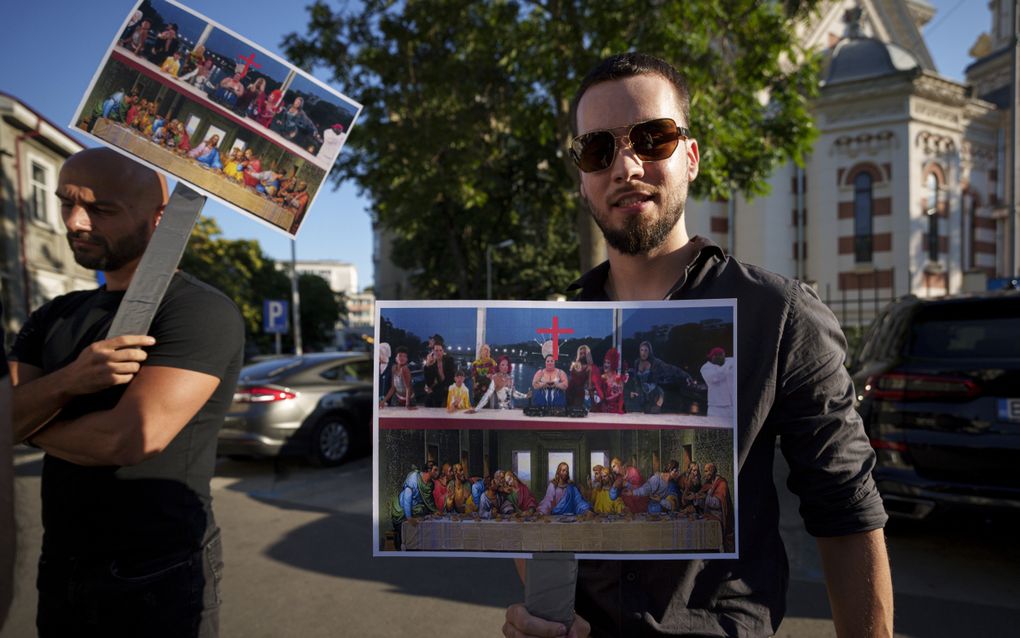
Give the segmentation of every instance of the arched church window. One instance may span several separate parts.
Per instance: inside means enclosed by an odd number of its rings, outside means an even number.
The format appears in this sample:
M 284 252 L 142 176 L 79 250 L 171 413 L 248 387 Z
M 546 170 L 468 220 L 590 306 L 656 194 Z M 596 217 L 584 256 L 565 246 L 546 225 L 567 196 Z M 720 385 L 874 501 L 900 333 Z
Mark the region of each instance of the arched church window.
M 935 262 L 939 261 L 939 213 L 938 209 L 939 203 L 939 183 L 937 175 L 933 172 L 928 175 L 926 180 L 927 202 L 927 207 L 925 211 L 928 221 L 928 225 L 926 241 L 928 261 Z
M 873 178 L 868 172 L 860 172 L 854 179 L 854 231 L 855 263 L 872 262 L 873 246 Z

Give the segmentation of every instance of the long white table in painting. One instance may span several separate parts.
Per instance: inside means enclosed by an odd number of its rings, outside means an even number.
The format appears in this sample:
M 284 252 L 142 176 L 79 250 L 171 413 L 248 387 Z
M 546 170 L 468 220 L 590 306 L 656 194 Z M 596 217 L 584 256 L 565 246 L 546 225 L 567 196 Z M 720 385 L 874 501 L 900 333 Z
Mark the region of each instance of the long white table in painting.
M 471 414 L 465 411 L 449 412 L 443 408 L 432 408 L 418 407 L 412 410 L 401 407 L 388 406 L 379 410 L 379 425 L 381 429 L 559 429 L 566 430 L 707 428 L 722 429 L 733 429 L 733 420 L 728 418 L 712 417 L 696 414 L 656 414 L 632 413 L 616 414 L 593 412 L 584 417 L 526 417 L 521 409 L 504 410 L 492 409 L 483 409 Z
M 656 520 L 649 520 L 640 516 L 630 520 L 624 518 L 562 521 L 558 517 L 550 516 L 527 522 L 515 519 L 495 520 L 432 518 L 403 522 L 401 530 L 403 549 L 415 551 L 528 552 L 544 552 L 565 551 L 580 553 L 621 552 L 720 552 L 724 548 L 721 524 L 714 520 L 663 517 Z

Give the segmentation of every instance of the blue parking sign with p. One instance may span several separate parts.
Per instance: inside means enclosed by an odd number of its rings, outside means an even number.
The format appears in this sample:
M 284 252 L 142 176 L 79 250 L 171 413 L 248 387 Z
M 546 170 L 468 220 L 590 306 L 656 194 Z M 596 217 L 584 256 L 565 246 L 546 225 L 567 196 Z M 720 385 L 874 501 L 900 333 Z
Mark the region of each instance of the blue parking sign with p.
M 289 330 L 289 305 L 287 301 L 283 300 L 273 300 L 265 299 L 263 307 L 263 328 L 265 333 L 287 334 Z

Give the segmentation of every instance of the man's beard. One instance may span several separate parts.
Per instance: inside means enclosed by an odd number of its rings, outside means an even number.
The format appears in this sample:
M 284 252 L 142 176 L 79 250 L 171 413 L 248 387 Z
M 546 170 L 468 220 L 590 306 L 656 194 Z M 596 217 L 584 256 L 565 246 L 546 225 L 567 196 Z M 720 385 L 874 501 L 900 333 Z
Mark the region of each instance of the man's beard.
M 66 235 L 77 263 L 86 269 L 105 271 L 116 271 L 128 263 L 142 256 L 147 248 L 149 237 L 146 222 L 141 222 L 134 232 L 123 237 L 111 244 L 105 237 L 93 235 L 85 231 L 68 231 Z M 99 246 L 101 250 L 96 255 L 81 253 L 75 250 L 73 243 L 75 239 L 89 241 Z
M 584 199 L 594 220 L 602 232 L 608 245 L 621 253 L 628 255 L 636 255 L 645 254 L 660 246 L 668 237 L 684 213 L 685 196 L 675 202 L 665 201 L 663 214 L 650 221 L 643 220 L 641 215 L 632 215 L 627 217 L 622 228 L 610 228 L 609 223 L 609 213 L 604 213 L 586 196 Z

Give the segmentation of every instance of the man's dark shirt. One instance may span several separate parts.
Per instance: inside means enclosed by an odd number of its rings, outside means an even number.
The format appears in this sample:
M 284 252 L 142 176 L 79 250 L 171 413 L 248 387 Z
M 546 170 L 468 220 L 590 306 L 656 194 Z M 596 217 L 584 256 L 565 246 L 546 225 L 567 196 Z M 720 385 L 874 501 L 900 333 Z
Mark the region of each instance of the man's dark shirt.
M 439 373 L 439 363 L 424 366 L 424 381 L 427 386 L 432 388 L 432 392 L 426 399 L 427 406 L 432 407 L 446 407 L 447 396 L 449 386 L 454 383 L 455 367 L 455 363 L 452 357 L 448 354 L 444 354 L 442 358 L 442 369 L 444 377 L 440 380 Z
M 175 274 L 148 333 L 156 339 L 143 366 L 163 366 L 195 371 L 218 377 L 221 381 L 212 396 L 162 453 L 137 465 L 125 467 L 84 467 L 46 454 L 42 474 L 43 553 L 58 556 L 134 559 L 158 557 L 197 550 L 215 531 L 209 485 L 214 465 L 218 430 L 230 405 L 242 359 L 244 328 L 238 308 L 224 294 L 184 273 Z M 124 293 L 102 289 L 72 293 L 56 298 L 33 313 L 19 334 L 11 352 L 11 358 L 36 367 L 47 375 L 73 362 L 85 347 L 105 337 Z M 121 385 L 71 401 L 56 418 L 63 420 L 114 408 L 128 386 Z
M 776 437 L 791 468 L 788 487 L 800 500 L 800 511 L 808 532 L 817 537 L 840 536 L 882 528 L 887 518 L 871 475 L 875 457 L 853 405 L 853 385 L 844 367 L 845 340 L 832 313 L 807 286 L 727 257 L 710 241 L 695 237 L 699 253 L 668 294 L 667 299 L 684 300 L 737 298 L 738 483 L 739 559 L 706 561 L 580 561 L 576 611 L 592 624 L 593 636 L 695 635 L 700 636 L 772 636 L 785 614 L 789 566 L 779 531 L 779 506 L 772 475 Z M 607 261 L 584 275 L 571 289 L 581 289 L 576 300 L 609 301 L 604 288 L 610 267 Z

